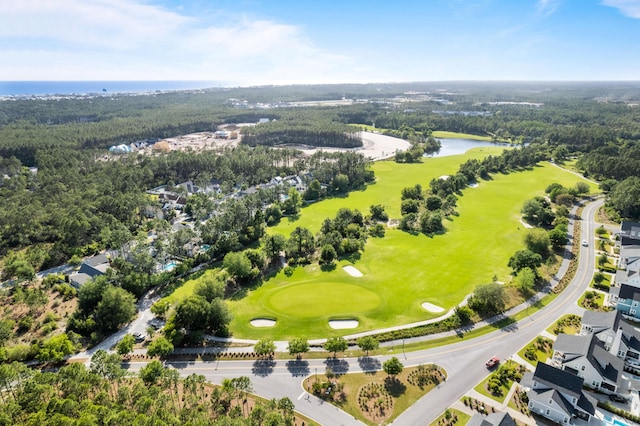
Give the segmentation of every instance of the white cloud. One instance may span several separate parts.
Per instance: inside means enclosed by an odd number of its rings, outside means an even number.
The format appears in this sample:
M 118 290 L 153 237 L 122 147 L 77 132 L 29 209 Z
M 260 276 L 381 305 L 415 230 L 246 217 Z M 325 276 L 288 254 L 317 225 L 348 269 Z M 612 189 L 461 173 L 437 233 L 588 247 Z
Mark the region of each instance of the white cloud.
M 640 19 L 640 0 L 603 0 L 602 3 L 603 5 L 612 7 L 617 9 L 625 16 L 633 18 Z
M 545 16 L 549 16 L 555 12 L 559 6 L 560 0 L 538 0 L 536 6 L 539 13 Z
M 318 82 L 333 78 L 354 81 L 343 70 L 353 71 L 353 63 L 348 57 L 321 49 L 305 37 L 301 27 L 219 11 L 206 23 L 201 17 L 188 16 L 138 0 L 22 0 L 18 2 L 0 2 L 0 54 L 3 58 L 3 65 L 0 69 L 0 80 L 39 79 L 43 80 L 160 79 L 176 80 L 185 79 L 263 83 L 279 81 L 296 82 Z

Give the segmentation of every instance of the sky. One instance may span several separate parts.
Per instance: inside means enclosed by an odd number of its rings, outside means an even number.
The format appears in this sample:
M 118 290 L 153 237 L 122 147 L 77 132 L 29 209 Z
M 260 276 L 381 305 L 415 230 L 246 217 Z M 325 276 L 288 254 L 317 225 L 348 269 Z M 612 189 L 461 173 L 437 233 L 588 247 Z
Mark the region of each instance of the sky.
M 192 80 L 221 82 L 225 85 L 303 84 L 475 80 L 640 80 L 640 0 L 181 0 L 0 0 L 0 81 L 53 80 Z

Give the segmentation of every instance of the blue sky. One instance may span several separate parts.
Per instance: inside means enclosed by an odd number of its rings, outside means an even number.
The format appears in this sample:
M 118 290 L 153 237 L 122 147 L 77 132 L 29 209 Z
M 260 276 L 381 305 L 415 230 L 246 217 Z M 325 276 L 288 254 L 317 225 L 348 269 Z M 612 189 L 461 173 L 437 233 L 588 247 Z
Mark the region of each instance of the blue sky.
M 233 0 L 0 0 L 0 80 L 189 80 L 220 81 L 230 85 L 467 80 L 640 80 L 640 0 Z

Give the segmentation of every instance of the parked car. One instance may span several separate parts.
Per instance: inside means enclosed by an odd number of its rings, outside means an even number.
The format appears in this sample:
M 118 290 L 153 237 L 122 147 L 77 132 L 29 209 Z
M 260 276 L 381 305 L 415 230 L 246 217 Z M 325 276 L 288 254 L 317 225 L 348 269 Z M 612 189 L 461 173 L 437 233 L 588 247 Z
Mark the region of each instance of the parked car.
M 134 333 L 133 335 L 135 343 L 140 343 L 144 341 L 145 340 L 145 336 L 141 333 Z
M 609 397 L 610 400 L 616 402 L 625 403 L 625 404 L 629 402 L 628 399 L 620 395 L 616 394 L 610 394 Z
M 495 356 L 491 358 L 485 363 L 486 367 L 490 369 L 496 366 L 500 363 L 500 359 L 497 357 Z

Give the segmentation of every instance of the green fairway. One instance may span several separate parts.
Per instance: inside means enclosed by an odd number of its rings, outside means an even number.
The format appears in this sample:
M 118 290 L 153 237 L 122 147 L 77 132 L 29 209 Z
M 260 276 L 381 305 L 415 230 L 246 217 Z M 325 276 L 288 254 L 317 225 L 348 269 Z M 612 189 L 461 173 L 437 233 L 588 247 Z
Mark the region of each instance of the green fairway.
M 377 179 L 374 184 L 368 186 L 366 190 L 350 192 L 346 197 L 332 198 L 304 207 L 298 219 L 283 218 L 280 224 L 273 228 L 269 228 L 269 233 L 280 233 L 287 236 L 298 226 L 308 227 L 314 234 L 319 231 L 323 220 L 328 217 L 333 217 L 339 208 L 346 207 L 359 210 L 365 215 L 369 213 L 369 206 L 376 204 L 382 204 L 391 218 L 400 218 L 401 190 L 406 187 L 420 183 L 426 190 L 431 179 L 456 173 L 460 164 L 468 159 L 482 159 L 489 155 L 498 155 L 503 151 L 504 147 L 483 147 L 473 149 L 462 155 L 431 158 L 425 158 L 424 163 L 408 164 L 399 164 L 392 161 L 382 161 L 372 164 Z
M 459 216 L 445 223 L 447 233 L 432 238 L 422 235 L 413 235 L 394 229 L 388 229 L 384 238 L 369 238 L 361 258 L 353 264 L 364 276 L 355 278 L 346 273 L 342 267 L 352 263 L 342 260 L 333 271 L 322 271 L 317 264 L 297 268 L 290 278 L 281 272 L 260 286 L 250 290 L 244 298 L 229 302 L 234 318 L 230 326 L 235 337 L 286 339 L 299 336 L 314 338 L 351 333 L 419 321 L 442 315 L 431 313 L 422 308 L 422 302 L 428 302 L 448 310 L 454 307 L 479 284 L 488 283 L 495 274 L 501 282 L 510 280 L 507 260 L 517 250 L 523 247 L 524 226 L 520 222 L 520 210 L 524 200 L 541 194 L 550 183 L 557 182 L 569 187 L 581 178 L 545 162 L 531 170 L 495 176 L 490 181 L 481 181 L 478 187 L 465 189 L 458 203 Z M 366 214 L 370 204 L 380 203 L 386 206 L 391 218 L 399 218 L 400 193 L 402 188 L 419 183 L 426 189 L 431 178 L 455 172 L 461 162 L 468 158 L 481 158 L 490 153 L 497 154 L 501 149 L 492 147 L 473 150 L 464 155 L 430 159 L 421 164 L 374 163 L 376 182 L 365 190 L 352 193 L 346 197 L 327 200 L 304 207 L 297 221 L 284 221 L 268 231 L 287 235 L 297 226 L 304 226 L 317 233 L 324 218 L 333 216 L 340 207 L 357 208 Z M 359 323 L 356 329 L 334 330 L 327 325 L 330 319 L 356 319 Z M 252 318 L 276 318 L 276 326 L 271 328 L 255 328 L 248 323 Z
M 454 132 L 444 131 L 433 131 L 431 135 L 435 138 L 450 138 L 467 139 L 483 141 L 492 141 L 493 139 L 489 136 L 483 136 L 471 134 Z

